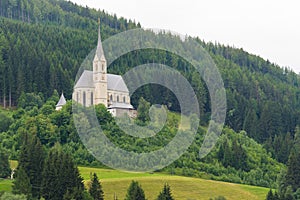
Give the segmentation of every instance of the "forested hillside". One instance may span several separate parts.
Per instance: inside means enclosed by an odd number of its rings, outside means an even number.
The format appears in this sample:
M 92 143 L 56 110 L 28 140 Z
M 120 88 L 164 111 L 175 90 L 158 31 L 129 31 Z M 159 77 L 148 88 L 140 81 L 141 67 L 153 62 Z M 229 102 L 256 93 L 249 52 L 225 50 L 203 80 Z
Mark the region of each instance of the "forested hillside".
M 180 168 L 182 174 L 200 176 L 196 170 L 200 168 L 214 178 L 220 176 L 221 172 L 232 175 L 221 179 L 267 186 L 273 184 L 278 168 L 270 171 L 265 167 L 271 165 L 280 166 L 274 159 L 282 163 L 287 163 L 290 152 L 294 143 L 294 136 L 300 123 L 300 76 L 287 68 L 283 68 L 243 50 L 219 44 L 208 43 L 198 38 L 195 38 L 209 53 L 215 62 L 223 78 L 227 95 L 227 110 L 226 125 L 237 133 L 242 132 L 235 137 L 231 129 L 225 129 L 224 134 L 218 147 L 212 155 L 199 164 L 196 156 L 191 152 L 168 169 L 176 174 L 176 168 Z M 35 117 L 41 114 L 48 116 L 49 110 L 53 109 L 53 101 L 49 108 L 44 108 L 43 104 L 53 95 L 53 91 L 64 92 L 68 100 L 71 98 L 75 77 L 81 63 L 88 54 L 97 44 L 97 18 L 101 18 L 101 30 L 102 40 L 122 31 L 140 27 L 139 23 L 109 15 L 102 11 L 78 6 L 70 2 L 59 0 L 0 0 L 0 103 L 5 108 L 11 107 L 21 109 L 9 118 L 17 126 L 22 118 L 23 107 L 26 111 L 26 117 Z M 198 97 L 201 111 L 201 125 L 206 126 L 209 120 L 210 112 L 210 101 L 207 89 L 200 77 L 186 61 L 177 56 L 167 52 L 150 49 L 132 52 L 121 57 L 110 66 L 109 71 L 115 73 L 122 74 L 131 68 L 138 65 L 153 62 L 166 64 L 180 71 L 191 83 Z M 135 93 L 132 100 L 134 106 L 137 107 L 138 99 L 142 96 L 152 104 L 159 103 L 167 105 L 170 110 L 177 112 L 180 108 L 177 101 L 168 90 L 157 85 L 149 85 L 142 88 Z M 76 134 L 68 129 L 59 130 L 63 126 L 53 113 L 52 127 L 45 126 L 58 134 L 50 136 L 53 141 L 44 141 L 51 146 L 55 142 L 67 143 L 71 146 L 79 141 L 67 141 L 68 133 Z M 217 152 L 232 148 L 247 150 L 247 163 L 233 163 L 229 166 L 230 160 L 224 158 L 224 153 Z M 26 97 L 34 99 L 38 98 L 39 103 L 32 105 L 43 108 L 40 112 L 21 103 Z M 1 144 L 6 148 L 18 148 L 11 150 L 15 159 L 20 145 L 18 138 L 13 138 L 14 142 Z M 17 135 L 17 127 L 4 127 L 0 132 L 7 132 L 1 136 L 9 142 L 9 134 Z M 80 146 L 78 156 L 82 153 L 89 160 L 85 162 L 80 159 L 81 164 L 91 164 L 94 160 L 86 154 L 87 152 Z M 258 183 L 255 177 L 266 176 L 266 182 Z M 251 161 L 261 166 L 261 171 L 255 171 Z M 180 45 L 178 38 L 170 35 L 168 36 Z M 263 147 L 272 154 L 271 159 Z M 226 152 L 232 156 L 237 156 L 231 151 Z M 63 120 L 67 120 L 67 116 L 60 116 Z M 260 159 L 255 159 L 256 154 L 260 155 Z M 72 121 L 68 125 L 73 128 Z M 218 167 L 212 167 L 216 162 Z M 244 171 L 239 174 L 238 170 Z M 248 138 L 253 138 L 255 142 Z
M 22 92 L 42 93 L 44 99 L 48 98 L 54 90 L 63 91 L 70 99 L 76 73 L 85 56 L 95 47 L 97 36 L 97 18 L 100 17 L 102 39 L 119 32 L 141 26 L 121 18 L 120 20 L 101 11 L 80 7 L 70 2 L 49 0 L 0 0 L 1 16 L 6 17 L 0 19 L 0 86 L 1 103 L 4 107 L 17 105 L 17 101 Z M 260 142 L 267 142 L 269 150 L 273 151 L 276 140 L 284 141 L 287 133 L 294 133 L 296 125 L 300 123 L 300 79 L 298 75 L 286 68 L 281 68 L 259 57 L 249 54 L 241 49 L 237 49 L 217 44 L 207 43 L 196 38 L 210 54 L 221 72 L 227 91 L 228 111 L 226 124 L 236 131 L 246 130 L 249 136 Z M 196 79 L 201 79 L 192 70 L 188 70 L 188 64 L 177 57 L 164 52 L 141 51 L 139 55 L 139 59 L 135 59 L 135 52 L 122 57 L 110 70 L 116 73 L 123 73 L 133 66 L 150 62 L 158 62 L 168 64 L 180 70 L 192 83 L 201 102 L 202 113 L 209 115 L 210 109 L 209 98 L 204 84 Z M 141 90 L 146 99 L 150 101 L 154 100 L 165 103 L 172 101 L 172 110 L 179 110 L 178 104 L 174 98 L 159 100 L 154 96 L 159 96 L 164 89 L 157 88 L 157 95 L 151 96 L 149 90 Z M 286 162 L 287 158 L 281 158 L 277 156 L 280 161 Z M 137 97 L 132 100 L 136 107 Z

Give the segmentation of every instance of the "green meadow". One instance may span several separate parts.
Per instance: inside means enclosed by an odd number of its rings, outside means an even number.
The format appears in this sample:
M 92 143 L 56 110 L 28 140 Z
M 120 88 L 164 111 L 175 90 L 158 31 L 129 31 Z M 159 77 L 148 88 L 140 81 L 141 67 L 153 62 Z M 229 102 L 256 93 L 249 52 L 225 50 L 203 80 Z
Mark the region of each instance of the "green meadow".
M 195 199 L 204 200 L 219 196 L 223 196 L 230 200 L 264 200 L 269 189 L 267 188 L 259 187 L 216 181 L 194 178 L 178 176 L 174 176 L 158 173 L 138 173 L 124 172 L 115 170 L 84 167 L 79 167 L 80 172 L 87 186 L 91 173 L 97 173 L 103 187 L 105 195 L 105 199 L 109 200 L 114 198 L 115 194 L 120 199 L 124 199 L 129 185 L 132 180 L 135 180 L 139 182 L 144 190 L 147 198 L 149 200 L 155 199 L 165 183 L 168 183 L 171 187 L 174 198 L 180 200 L 184 199 L 189 200 Z M 12 180 L 0 180 L 0 191 L 11 191 L 12 184 Z M 11 160 L 12 169 L 16 167 L 17 163 Z

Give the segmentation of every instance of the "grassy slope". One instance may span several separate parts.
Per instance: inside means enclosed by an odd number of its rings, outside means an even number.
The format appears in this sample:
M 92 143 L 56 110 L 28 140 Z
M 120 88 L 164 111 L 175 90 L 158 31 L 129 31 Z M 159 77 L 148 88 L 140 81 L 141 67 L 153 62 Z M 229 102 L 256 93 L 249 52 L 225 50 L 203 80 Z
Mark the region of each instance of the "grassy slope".
M 92 172 L 97 173 L 102 183 L 106 199 L 113 199 L 115 193 L 118 197 L 118 199 L 124 199 L 128 186 L 132 180 L 137 180 L 142 186 L 145 191 L 146 197 L 150 200 L 156 198 L 165 183 L 168 183 L 171 187 L 175 199 L 200 199 L 207 200 L 212 197 L 216 197 L 220 195 L 224 196 L 231 200 L 260 200 L 264 200 L 269 189 L 265 188 L 252 186 L 235 184 L 201 179 L 168 175 L 156 173 L 152 174 L 146 173 L 129 173 L 112 170 L 81 167 L 79 167 L 82 177 L 86 180 L 88 180 Z
M 207 200 L 212 197 L 216 197 L 220 195 L 224 196 L 229 200 L 264 200 L 269 189 L 265 188 L 252 186 L 235 184 L 223 182 L 178 176 L 173 176 L 157 173 L 152 174 L 148 173 L 130 173 L 113 170 L 105 169 L 83 167 L 79 167 L 80 172 L 86 183 L 89 179 L 91 173 L 96 173 L 101 181 L 105 195 L 105 200 L 113 199 L 115 193 L 119 199 L 124 199 L 129 185 L 132 180 L 137 180 L 142 186 L 145 192 L 147 199 L 151 200 L 156 198 L 165 183 L 168 183 L 172 189 L 174 198 L 178 200 L 185 199 L 200 199 Z M 11 191 L 12 180 L 0 180 L 0 191 Z M 11 161 L 12 168 L 16 168 L 17 162 Z

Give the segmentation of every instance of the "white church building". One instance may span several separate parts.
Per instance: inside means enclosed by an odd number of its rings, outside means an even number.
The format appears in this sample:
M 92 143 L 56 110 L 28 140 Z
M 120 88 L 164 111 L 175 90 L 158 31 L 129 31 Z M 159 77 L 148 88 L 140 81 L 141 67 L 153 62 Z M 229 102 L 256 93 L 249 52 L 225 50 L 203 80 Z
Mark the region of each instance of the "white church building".
M 74 87 L 72 99 L 86 107 L 93 106 L 93 105 L 102 104 L 106 106 L 113 116 L 120 116 L 126 114 L 131 117 L 135 117 L 135 111 L 133 107 L 130 102 L 129 91 L 121 75 L 109 74 L 107 72 L 107 64 L 102 45 L 100 31 L 100 24 L 99 22 L 98 33 L 98 42 L 96 51 L 93 62 L 93 66 L 92 71 L 88 70 L 84 70 Z

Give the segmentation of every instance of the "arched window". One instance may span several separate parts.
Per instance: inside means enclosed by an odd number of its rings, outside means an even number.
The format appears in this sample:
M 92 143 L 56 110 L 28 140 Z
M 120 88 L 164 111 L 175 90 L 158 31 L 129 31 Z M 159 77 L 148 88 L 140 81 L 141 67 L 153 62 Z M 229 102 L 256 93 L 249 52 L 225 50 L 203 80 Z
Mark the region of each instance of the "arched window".
M 83 95 L 83 105 L 85 108 L 86 104 L 86 92 L 84 90 Z
M 91 104 L 92 106 L 94 101 L 93 100 L 93 92 L 91 92 Z
M 119 102 L 119 96 L 117 96 L 117 102 Z
M 123 97 L 123 101 L 125 104 L 126 100 L 126 97 L 124 95 Z
M 110 100 L 112 103 L 113 99 L 113 96 L 111 94 L 110 96 Z
M 102 71 L 104 71 L 104 64 L 102 64 Z

